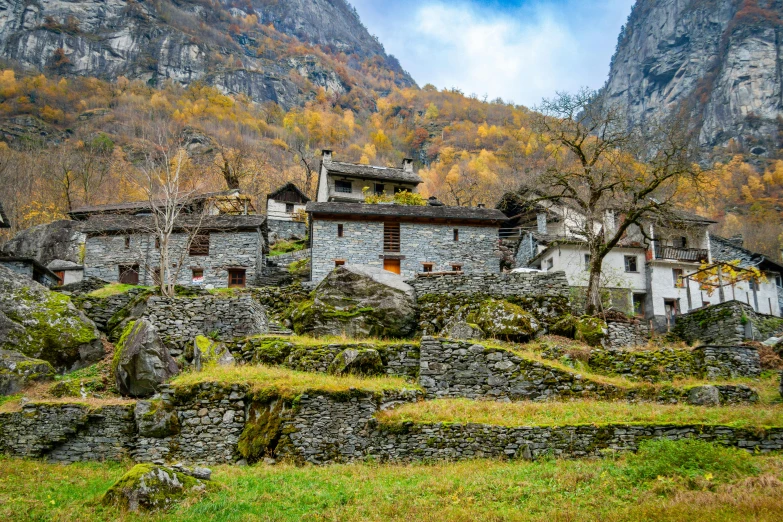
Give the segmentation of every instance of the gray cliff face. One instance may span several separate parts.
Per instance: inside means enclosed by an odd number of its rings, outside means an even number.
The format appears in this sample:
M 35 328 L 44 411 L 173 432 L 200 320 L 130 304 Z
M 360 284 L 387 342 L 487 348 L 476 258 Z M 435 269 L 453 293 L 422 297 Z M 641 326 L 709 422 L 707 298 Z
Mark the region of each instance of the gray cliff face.
M 649 119 L 664 117 L 685 108 L 700 130 L 699 141 L 704 147 L 725 146 L 732 138 L 749 151 L 759 154 L 780 148 L 777 119 L 783 115 L 782 71 L 783 57 L 783 28 L 779 21 L 783 16 L 783 2 L 758 0 L 753 9 L 742 10 L 741 0 L 638 0 L 618 44 L 605 90 L 608 95 L 626 108 L 629 125 L 637 124 Z
M 0 0 L 0 56 L 38 70 L 68 75 L 81 75 L 112 79 L 122 76 L 158 84 L 167 79 L 186 84 L 198 80 L 206 81 L 226 93 L 242 93 L 259 102 L 274 101 L 288 108 L 306 101 L 308 94 L 289 76 L 292 71 L 299 73 L 313 85 L 340 94 L 350 89 L 337 73 L 315 55 L 303 55 L 282 59 L 257 51 L 264 37 L 257 27 L 231 33 L 229 27 L 240 23 L 248 13 L 235 8 L 209 9 L 197 0 L 134 2 L 122 0 Z M 287 2 L 256 1 L 251 2 L 260 21 L 265 24 L 274 23 L 279 32 L 300 38 L 304 42 L 321 45 L 327 52 L 345 52 L 363 59 L 379 56 L 390 70 L 394 70 L 402 84 L 414 84 L 393 57 L 388 57 L 379 43 L 368 33 L 352 10 L 341 0 L 298 0 Z

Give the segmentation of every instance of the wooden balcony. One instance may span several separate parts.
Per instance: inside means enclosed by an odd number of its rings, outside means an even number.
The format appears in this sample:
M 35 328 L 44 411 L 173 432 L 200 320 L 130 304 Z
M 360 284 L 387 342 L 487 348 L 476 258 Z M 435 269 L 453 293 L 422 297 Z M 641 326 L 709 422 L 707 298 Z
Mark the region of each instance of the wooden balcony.
M 664 246 L 656 244 L 655 247 L 655 258 L 660 259 L 673 260 L 689 262 L 706 262 L 708 258 L 708 253 L 707 249 L 699 249 Z

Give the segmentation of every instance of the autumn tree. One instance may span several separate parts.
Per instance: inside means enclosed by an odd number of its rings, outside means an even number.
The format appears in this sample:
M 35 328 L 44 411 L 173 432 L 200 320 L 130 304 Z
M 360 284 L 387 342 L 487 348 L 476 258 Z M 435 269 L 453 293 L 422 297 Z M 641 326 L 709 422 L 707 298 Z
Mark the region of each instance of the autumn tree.
M 629 128 L 621 110 L 599 94 L 583 89 L 575 94 L 559 93 L 552 99 L 544 99 L 533 116 L 534 127 L 549 143 L 546 166 L 525 185 L 532 202 L 550 202 L 572 211 L 574 218 L 567 223 L 570 235 L 581 239 L 590 252 L 586 313 L 596 313 L 601 307 L 600 285 L 603 260 L 634 225 L 642 235 L 647 235 L 644 223 L 655 220 L 678 221 L 673 202 L 684 179 L 690 180 L 692 186 L 698 186 L 701 173 L 694 166 L 694 151 L 691 129 L 681 121 L 670 120 L 650 123 L 643 127 Z

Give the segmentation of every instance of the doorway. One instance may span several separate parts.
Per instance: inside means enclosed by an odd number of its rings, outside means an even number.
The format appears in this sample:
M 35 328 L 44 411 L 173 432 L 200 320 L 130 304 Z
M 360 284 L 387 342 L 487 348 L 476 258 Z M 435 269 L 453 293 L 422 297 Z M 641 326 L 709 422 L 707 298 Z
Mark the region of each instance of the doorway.
M 673 327 L 675 322 L 676 318 L 679 312 L 678 300 L 674 299 L 665 299 L 664 304 L 665 314 L 667 327 Z
M 401 274 L 401 264 L 399 259 L 384 259 L 384 267 L 383 265 L 384 270 L 397 274 Z

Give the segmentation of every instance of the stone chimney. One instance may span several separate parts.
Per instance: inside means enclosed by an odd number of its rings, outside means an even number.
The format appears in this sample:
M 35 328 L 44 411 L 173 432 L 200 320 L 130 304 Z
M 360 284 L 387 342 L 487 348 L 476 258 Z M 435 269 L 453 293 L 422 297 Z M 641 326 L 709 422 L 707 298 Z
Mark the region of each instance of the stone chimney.
M 332 151 L 328 149 L 323 149 L 322 152 L 322 161 L 327 162 L 331 162 L 332 160 Z
M 540 234 L 547 234 L 547 218 L 546 213 L 537 213 L 537 232 Z
M 410 158 L 405 158 L 404 157 L 402 166 L 404 171 L 407 172 L 413 172 L 413 160 Z
M 485 208 L 485 204 L 483 203 L 478 203 L 477 206 L 477 208 L 481 208 L 481 209 Z
M 737 247 L 743 247 L 744 245 L 744 239 L 742 234 L 737 234 L 727 239 L 728 242 Z

